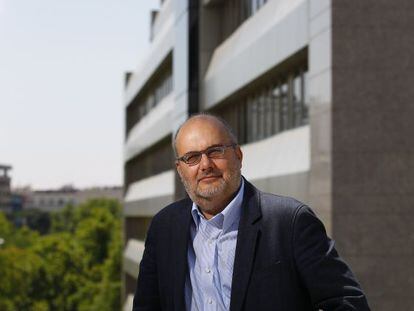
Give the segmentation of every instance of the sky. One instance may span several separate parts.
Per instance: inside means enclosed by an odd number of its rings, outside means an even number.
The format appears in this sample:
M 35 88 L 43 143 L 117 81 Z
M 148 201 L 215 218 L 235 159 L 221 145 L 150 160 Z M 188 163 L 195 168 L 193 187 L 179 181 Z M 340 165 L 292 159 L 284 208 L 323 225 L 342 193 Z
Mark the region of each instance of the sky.
M 13 166 L 10 173 L 13 187 L 30 186 L 35 189 L 58 188 L 69 183 L 79 188 L 122 184 L 123 174 L 124 104 L 124 73 L 135 69 L 144 60 L 149 48 L 150 10 L 159 7 L 159 0 L 0 0 L 0 163 Z

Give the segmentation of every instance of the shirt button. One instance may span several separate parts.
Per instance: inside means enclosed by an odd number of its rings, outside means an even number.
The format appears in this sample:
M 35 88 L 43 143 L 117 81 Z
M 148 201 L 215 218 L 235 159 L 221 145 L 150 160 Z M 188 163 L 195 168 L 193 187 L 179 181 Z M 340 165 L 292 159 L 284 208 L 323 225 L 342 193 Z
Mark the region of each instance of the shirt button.
M 208 304 L 212 304 L 213 302 L 213 301 L 210 297 L 208 300 Z
M 211 272 L 210 268 L 207 267 L 205 270 L 206 273 L 210 273 Z

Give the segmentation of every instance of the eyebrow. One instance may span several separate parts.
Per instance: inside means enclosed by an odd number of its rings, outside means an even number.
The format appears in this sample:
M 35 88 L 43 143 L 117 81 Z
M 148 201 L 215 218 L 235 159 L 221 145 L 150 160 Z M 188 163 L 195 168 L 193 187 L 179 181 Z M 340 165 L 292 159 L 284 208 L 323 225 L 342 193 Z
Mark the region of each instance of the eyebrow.
M 185 155 L 193 153 L 198 153 L 205 150 L 215 147 L 220 147 L 225 145 L 227 144 L 214 144 L 212 145 L 207 147 L 207 148 L 197 151 L 189 151 L 183 154 Z

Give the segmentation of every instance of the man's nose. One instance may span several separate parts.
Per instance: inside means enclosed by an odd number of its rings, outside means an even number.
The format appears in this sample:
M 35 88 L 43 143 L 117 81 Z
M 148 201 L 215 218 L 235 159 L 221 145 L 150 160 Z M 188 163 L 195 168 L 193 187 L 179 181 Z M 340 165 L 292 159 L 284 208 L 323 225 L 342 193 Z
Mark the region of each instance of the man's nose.
M 201 156 L 200 163 L 199 162 L 200 168 L 200 169 L 204 170 L 212 167 L 213 163 L 212 159 L 208 157 L 204 152 Z

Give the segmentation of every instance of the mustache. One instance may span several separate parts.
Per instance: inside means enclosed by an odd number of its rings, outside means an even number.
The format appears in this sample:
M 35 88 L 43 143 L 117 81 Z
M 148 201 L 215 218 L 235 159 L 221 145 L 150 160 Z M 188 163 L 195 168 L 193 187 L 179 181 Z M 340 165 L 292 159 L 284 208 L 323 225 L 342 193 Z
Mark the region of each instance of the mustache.
M 198 175 L 197 180 L 199 181 L 204 178 L 211 177 L 220 177 L 221 175 L 221 173 L 220 172 L 216 172 L 212 170 L 211 171 L 203 172 Z

